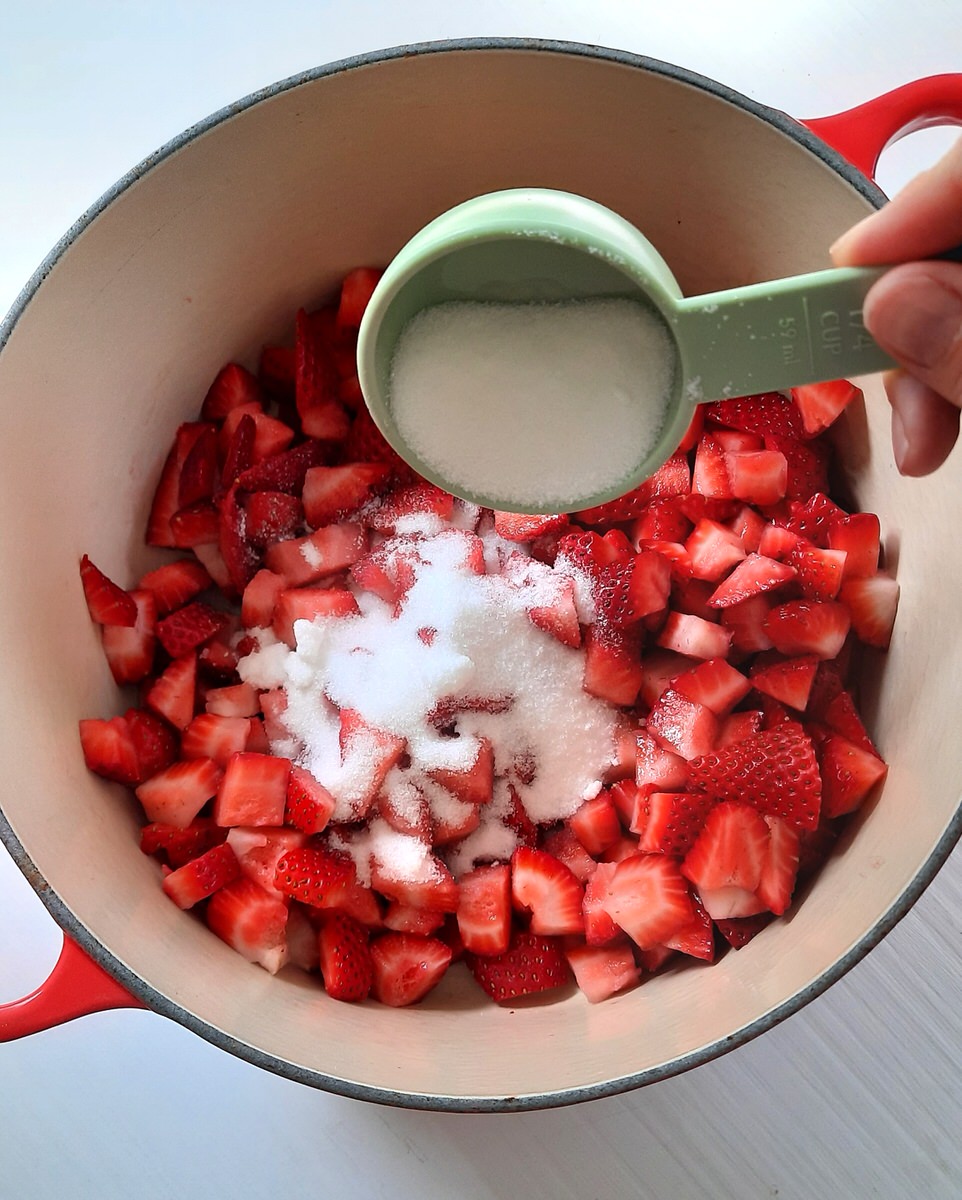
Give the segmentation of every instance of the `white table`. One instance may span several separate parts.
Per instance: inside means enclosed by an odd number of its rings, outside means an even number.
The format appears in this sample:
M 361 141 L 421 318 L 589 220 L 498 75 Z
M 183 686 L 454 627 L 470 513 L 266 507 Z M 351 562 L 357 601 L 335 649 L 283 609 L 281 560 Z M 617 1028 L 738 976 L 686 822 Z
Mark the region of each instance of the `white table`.
M 0 1049 L 0 1196 L 5 1200 L 87 1200 L 346 1195 L 368 1200 L 450 1196 L 470 1200 L 523 1196 L 538 1200 L 627 1200 L 638 1196 L 683 1200 L 851 1200 L 962 1196 L 962 1006 L 959 995 L 962 912 L 962 853 L 956 852 L 919 904 L 878 949 L 822 998 L 759 1040 L 692 1073 L 631 1094 L 569 1109 L 509 1116 L 456 1116 L 384 1109 L 309 1090 L 249 1066 L 152 1013 L 128 1011 L 96 1015 Z M 5 7 L 0 48 L 0 310 L 8 307 L 35 266 L 68 225 L 125 170 L 193 121 L 264 84 L 325 61 L 401 42 L 492 34 L 569 39 L 604 44 L 683 64 L 801 118 L 835 112 L 918 76 L 962 69 L 962 34 L 957 0 L 836 0 L 777 6 L 769 0 L 553 0 L 407 0 L 231 1 L 53 0 L 22 4 Z M 59 932 L 6 854 L 0 850 L 0 1001 L 24 994 L 45 976 L 59 948 Z M 879 181 L 890 191 L 937 157 L 955 135 L 937 130 L 917 135 L 885 155 Z

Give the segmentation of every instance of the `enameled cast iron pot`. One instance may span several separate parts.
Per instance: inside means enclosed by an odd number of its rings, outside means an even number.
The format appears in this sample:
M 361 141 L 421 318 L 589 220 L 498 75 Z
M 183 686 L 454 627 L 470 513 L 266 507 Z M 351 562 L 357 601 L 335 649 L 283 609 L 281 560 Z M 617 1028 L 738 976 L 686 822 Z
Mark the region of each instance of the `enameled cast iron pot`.
M 354 265 L 385 263 L 425 221 L 473 194 L 531 184 L 583 193 L 635 221 L 665 256 L 686 292 L 705 291 L 820 268 L 834 237 L 884 199 L 870 178 L 886 143 L 922 124 L 962 122 L 962 75 L 925 79 L 840 116 L 799 124 L 711 81 L 664 63 L 584 46 L 522 41 L 479 41 L 398 48 L 320 68 L 241 101 L 188 131 L 120 181 L 55 247 L 0 328 L 0 521 L 9 568 L 0 601 L 2 838 L 67 937 L 52 978 L 25 1000 L 0 1008 L 0 1036 L 12 1038 L 106 1006 L 148 1006 L 245 1059 L 299 1081 L 362 1099 L 443 1110 L 512 1110 L 570 1103 L 637 1087 L 698 1065 L 768 1029 L 829 986 L 881 939 L 931 881 L 961 832 L 962 740 L 957 736 L 958 618 L 962 556 L 944 554 L 962 527 L 962 489 L 952 465 L 928 480 L 904 481 L 892 465 L 886 404 L 877 378 L 866 382 L 866 406 L 847 417 L 845 458 L 857 502 L 881 516 L 887 562 L 902 582 L 901 610 L 890 654 L 865 682 L 866 712 L 891 771 L 881 796 L 859 819 L 794 913 L 709 969 L 674 970 L 595 1007 L 575 993 L 560 1001 L 499 1009 L 453 970 L 437 992 L 410 1011 L 331 1002 L 317 983 L 291 969 L 274 978 L 246 962 L 162 895 L 154 862 L 138 852 L 136 809 L 124 791 L 87 773 L 78 743 L 77 718 L 122 710 L 84 604 L 76 564 L 85 551 L 113 577 L 129 583 L 156 560 L 141 544 L 147 505 L 174 427 L 192 414 L 221 363 L 253 360 L 261 343 L 287 337 L 294 309 L 323 300 Z

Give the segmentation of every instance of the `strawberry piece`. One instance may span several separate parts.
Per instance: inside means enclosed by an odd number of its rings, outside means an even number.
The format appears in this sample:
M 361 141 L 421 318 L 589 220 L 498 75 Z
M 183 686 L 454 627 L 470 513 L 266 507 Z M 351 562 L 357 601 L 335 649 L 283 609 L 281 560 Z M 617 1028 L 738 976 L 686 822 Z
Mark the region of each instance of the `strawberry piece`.
M 138 783 L 139 771 L 136 748 L 127 721 L 122 717 L 118 716 L 108 720 L 96 718 L 80 719 L 79 724 L 80 741 L 85 763 L 88 769 L 105 778 L 128 785 Z
M 631 830 L 639 834 L 639 850 L 646 853 L 658 853 L 681 857 L 690 849 L 702 827 L 709 810 L 715 802 L 713 798 L 701 792 L 668 792 L 654 791 L 644 795 L 639 795 L 635 813 L 631 822 Z
M 364 267 L 351 270 L 345 277 L 342 283 L 336 318 L 336 327 L 340 330 L 355 330 L 359 329 L 364 312 L 383 272 L 377 268 Z
M 139 785 L 135 791 L 149 822 L 160 822 L 183 829 L 191 823 L 203 807 L 216 793 L 224 774 L 219 766 L 210 759 L 199 758 L 191 760 L 175 762 Z
M 210 586 L 212 582 L 210 575 L 202 564 L 193 559 L 182 558 L 147 572 L 138 583 L 139 589 L 150 591 L 154 595 L 157 613 L 161 617 L 185 605 Z
M 770 831 L 764 817 L 751 805 L 723 800 L 712 808 L 692 848 L 685 857 L 681 867 L 682 874 L 695 884 L 705 908 L 713 919 L 751 915 L 763 907 L 754 895 L 758 888 L 769 851 Z
M 811 740 L 796 722 L 785 722 L 732 745 L 689 762 L 689 786 L 719 799 L 750 803 L 762 813 L 780 817 L 797 828 L 815 828 L 818 823 L 821 800 L 821 781 Z
M 217 373 L 206 395 L 201 408 L 201 416 L 206 421 L 216 421 L 225 418 L 229 412 L 242 405 L 253 403 L 260 403 L 263 397 L 259 382 L 247 369 L 236 363 L 229 363 Z
M 289 959 L 285 933 L 288 916 L 288 907 L 285 901 L 269 894 L 251 879 L 241 876 L 218 890 L 211 896 L 204 915 L 211 931 L 251 962 L 257 963 L 274 975 Z
M 259 405 L 249 404 L 233 410 L 226 418 L 219 436 L 221 446 L 225 453 L 225 472 L 222 478 L 222 485 L 226 488 L 234 485 L 239 475 L 255 464 L 278 455 L 289 447 L 295 435 L 293 430 L 288 424 L 265 413 Z M 248 420 L 253 421 L 254 433 L 249 455 L 232 456 L 230 446 L 238 427 L 245 426 Z M 244 435 L 245 449 L 250 434 Z M 304 429 L 305 435 L 312 436 L 308 430 Z
M 441 860 L 435 856 L 426 857 L 423 873 L 416 879 L 398 877 L 393 868 L 375 858 L 372 867 L 372 887 L 389 899 L 405 905 L 447 913 L 458 911 L 458 887 L 450 872 Z
M 640 975 L 640 970 L 634 960 L 629 944 L 608 946 L 577 945 L 566 948 L 565 955 L 579 988 L 585 995 L 589 1003 L 599 1003 L 612 995 L 636 984 Z
M 745 551 L 740 539 L 730 529 L 716 521 L 705 518 L 699 520 L 685 544 L 691 565 L 691 574 L 698 579 L 719 581 L 726 572 L 745 557 Z
M 314 466 L 308 470 L 304 479 L 302 496 L 305 518 L 309 526 L 316 528 L 328 524 L 356 511 L 390 477 L 391 469 L 388 464 L 379 462 L 358 462 L 332 466 Z
M 594 871 L 586 882 L 582 908 L 583 914 L 585 939 L 589 946 L 605 946 L 624 939 L 625 935 L 609 914 L 606 907 L 608 901 L 610 885 L 618 866 L 617 861 L 597 863 Z
M 759 548 L 762 535 L 766 526 L 765 520 L 757 510 L 748 505 L 743 505 L 728 523 L 728 527 L 738 537 L 741 542 L 746 554 L 756 553 Z
M 228 717 L 204 712 L 195 716 L 183 733 L 181 745 L 181 754 L 185 759 L 206 758 L 214 760 L 222 769 L 234 754 L 245 750 L 250 733 L 250 720 L 245 718 Z
M 833 734 L 822 743 L 819 752 L 823 793 L 822 811 L 827 819 L 842 816 L 854 811 L 861 805 L 871 791 L 887 774 L 887 766 L 877 755 L 857 745 L 838 734 Z
M 377 928 L 383 926 L 383 921 L 380 900 L 370 887 L 360 884 L 356 880 L 331 886 L 318 908 L 323 911 L 333 909 L 347 914 L 368 928 Z
M 725 458 L 724 447 L 710 435 L 706 433 L 698 443 L 692 475 L 691 491 L 700 496 L 713 499 L 729 500 L 733 498 Z
M 567 514 L 529 515 L 494 510 L 494 531 L 501 537 L 514 542 L 527 542 L 564 528 L 569 524 Z
M 232 755 L 227 763 L 214 805 L 214 819 L 220 826 L 277 826 L 283 823 L 291 764 L 288 759 L 243 751 Z
M 241 620 L 244 627 L 248 629 L 271 626 L 278 598 L 287 586 L 283 577 L 263 567 L 252 578 L 245 588 L 241 599 Z
M 677 951 L 708 962 L 713 961 L 715 954 L 714 933 L 711 919 L 707 911 L 697 899 L 693 899 L 693 915 L 690 922 L 682 926 L 666 939 L 665 945 L 668 949 Z
M 563 825 L 551 830 L 543 836 L 540 847 L 564 864 L 581 883 L 586 883 L 594 873 L 598 865 L 568 825 Z
M 880 528 L 878 516 L 868 513 L 857 513 L 839 518 L 828 526 L 826 538 L 829 549 L 844 552 L 843 579 L 866 577 L 874 575 L 878 569 L 880 550 Z
M 692 920 L 694 909 L 687 883 L 674 860 L 664 855 L 635 853 L 619 862 L 609 885 L 605 910 L 639 947 L 645 949 L 664 944 L 669 937 Z
M 311 972 L 319 971 L 319 939 L 318 932 L 304 908 L 292 903 L 289 907 L 285 934 L 289 962 L 304 971 Z
M 768 848 L 756 893 L 760 902 L 773 913 L 780 915 L 786 911 L 790 904 L 798 871 L 799 857 L 799 833 L 786 822 L 769 815 L 766 819 L 770 833 Z
M 177 738 L 171 726 L 153 714 L 142 709 L 131 708 L 124 715 L 134 746 L 137 762 L 137 783 L 145 781 L 173 763 L 177 755 Z
M 789 659 L 778 657 L 771 660 L 757 659 L 750 672 L 751 683 L 756 689 L 799 711 L 805 710 L 808 704 L 819 661 L 813 654 Z
M 343 523 L 321 527 L 308 536 L 274 544 L 267 549 L 265 559 L 268 568 L 283 577 L 289 587 L 297 587 L 337 573 L 351 566 L 363 556 L 367 548 L 367 533 L 362 525 L 355 523 Z
M 473 764 L 464 770 L 444 769 L 436 768 L 427 772 L 430 778 L 465 803 L 478 805 L 486 803 L 492 799 L 494 778 L 494 750 L 490 740 L 482 737 L 479 741 L 477 754 Z
M 570 580 L 565 580 L 561 588 L 550 603 L 532 606 L 528 611 L 528 615 L 533 624 L 550 634 L 563 644 L 575 648 L 581 645 L 582 636 L 575 599 L 574 583 Z
M 296 355 L 293 347 L 266 345 L 261 348 L 258 366 L 258 380 L 267 394 L 279 400 L 285 401 L 293 399 L 296 364 Z
M 846 555 L 844 551 L 825 549 L 813 545 L 803 539 L 799 539 L 787 558 L 786 563 L 795 569 L 798 584 L 805 598 L 817 601 L 834 600 L 838 594 L 844 576 Z
M 268 456 L 249 466 L 236 475 L 237 486 L 246 492 L 273 491 L 295 496 L 301 495 L 310 471 L 324 462 L 328 453 L 322 442 L 309 438 L 300 444 Z
M 739 949 L 745 945 L 772 921 L 773 914 L 767 910 L 747 917 L 739 918 L 718 919 L 713 923 L 728 944 L 735 949 Z
M 588 628 L 585 641 L 584 689 L 589 693 L 612 704 L 629 707 L 636 701 L 644 672 L 639 658 L 640 642 L 625 635 L 617 636 L 595 625 Z
M 715 748 L 720 750 L 745 739 L 749 737 L 760 729 L 762 724 L 762 712 L 756 710 L 731 713 L 721 724 Z
M 759 553 L 778 562 L 782 563 L 786 561 L 801 539 L 800 535 L 783 526 L 772 522 L 764 527 L 759 543 Z
M 162 881 L 162 887 L 166 895 L 182 909 L 187 909 L 210 896 L 215 892 L 238 877 L 240 869 L 237 859 L 229 845 L 220 844 L 168 874 Z
M 850 615 L 852 628 L 859 639 L 865 644 L 885 650 L 890 643 L 898 606 L 900 587 L 896 579 L 884 572 L 879 572 L 874 575 L 851 579 L 844 583 L 839 593 L 839 599 Z
M 413 532 L 426 521 L 430 528 L 434 523 L 434 518 L 446 524 L 451 521 L 453 514 L 454 497 L 432 484 L 424 482 L 397 489 L 384 497 L 378 505 L 365 514 L 367 524 L 373 529 L 388 533 L 400 533 Z
M 836 380 L 804 385 L 791 389 L 794 402 L 801 414 L 805 434 L 810 437 L 818 434 L 832 424 L 849 404 L 862 397 L 862 392 L 847 380 Z
M 673 683 L 674 689 L 689 700 L 707 706 L 717 717 L 725 716 L 748 692 L 751 686 L 743 674 L 734 668 L 723 658 L 711 658 L 704 661 L 697 666 L 677 676 Z
M 176 432 L 173 444 L 166 458 L 153 499 L 146 530 L 147 545 L 170 547 L 177 545 L 171 526 L 172 518 L 179 508 L 179 485 L 182 466 L 195 441 L 211 426 L 203 422 L 183 423 Z
M 384 927 L 395 932 L 428 936 L 444 926 L 447 919 L 447 914 L 413 907 L 390 902 L 384 914 Z
M 828 546 L 828 532 L 838 521 L 847 514 L 826 495 L 822 492 L 816 492 L 799 508 L 794 511 L 787 525 L 788 530 L 823 548 Z
M 817 442 L 804 442 L 782 437 L 765 437 L 766 449 L 780 453 L 786 461 L 786 475 L 783 495 L 789 500 L 808 501 L 815 493 L 826 492 L 829 482 L 829 457 L 826 449 Z
M 691 489 L 691 475 L 686 453 L 677 452 L 635 489 L 616 499 L 577 513 L 578 519 L 587 524 L 603 524 L 631 520 L 641 515 L 645 508 L 654 501 L 674 496 L 686 495 Z
M 729 630 L 715 622 L 688 613 L 670 612 L 658 638 L 658 645 L 686 656 L 706 660 L 727 657 L 730 648 L 731 636 Z
M 285 895 L 310 905 L 323 906 L 335 889 L 351 884 L 355 880 L 356 870 L 353 860 L 346 854 L 312 846 L 303 846 L 289 850 L 277 860 L 274 877 L 274 886 Z
M 252 717 L 260 715 L 259 694 L 251 684 L 243 682 L 224 687 L 208 689 L 205 696 L 205 708 L 207 712 L 220 716 L 241 717 Z
M 609 794 L 602 792 L 593 798 L 583 802 L 579 809 L 568 819 L 568 824 L 580 843 L 590 855 L 600 855 L 618 840 L 622 832 L 617 811 Z
M 867 752 L 881 758 L 863 723 L 850 694 L 846 690 L 841 690 L 825 705 L 822 718 L 829 729 L 840 734 L 846 739 Z
M 362 408 L 354 417 L 346 440 L 343 447 L 343 460 L 349 462 L 381 462 L 390 465 L 395 479 L 409 480 L 414 477 L 414 472 L 393 449 L 384 437 L 366 408 Z
M 217 611 L 201 601 L 196 601 L 176 610 L 157 622 L 156 633 L 165 651 L 174 659 L 193 653 L 203 644 L 227 627 L 229 620 L 226 614 Z
M 110 625 L 132 627 L 136 624 L 138 611 L 133 597 L 111 580 L 85 555 L 80 560 L 80 575 L 86 603 L 92 620 L 101 625 Z
M 642 729 L 637 734 L 635 783 L 639 791 L 683 789 L 686 785 L 688 777 L 687 762 L 683 757 L 667 749 L 646 730 Z
M 234 826 L 229 829 L 226 841 L 236 855 L 242 872 L 271 894 L 283 897 L 284 892 L 275 886 L 275 881 L 278 863 L 288 854 L 303 847 L 307 837 L 299 831 L 283 827 L 259 827 Z
M 803 425 L 799 409 L 789 398 L 777 392 L 768 392 L 718 401 L 700 407 L 706 418 L 725 426 L 766 437 L 770 436 L 793 438 L 800 438 L 803 434 Z
M 321 785 L 309 771 L 297 765 L 292 765 L 288 783 L 284 818 L 287 823 L 308 834 L 318 834 L 326 828 L 334 811 L 335 802 L 329 791 Z
M 452 948 L 440 939 L 410 933 L 393 932 L 379 935 L 371 944 L 371 955 L 373 962 L 373 994 L 379 1002 L 393 1007 L 407 1006 L 418 1002 L 441 980 L 452 960 Z
M 303 522 L 303 509 L 300 499 L 282 492 L 264 490 L 249 494 L 244 509 L 246 517 L 245 532 L 247 540 L 252 546 L 263 548 L 273 543 L 292 537 Z
M 224 461 L 221 474 L 221 490 L 226 491 L 237 486 L 238 477 L 249 469 L 254 461 L 254 450 L 256 435 L 256 424 L 252 413 L 259 410 L 259 405 L 246 404 L 236 410 L 219 432 L 219 447 L 222 452 Z
M 582 900 L 583 892 L 581 884 L 567 867 L 545 851 L 522 846 L 513 853 L 511 867 L 511 883 L 512 899 L 517 908 L 531 910 L 531 932 L 551 935 L 583 932 Z
M 209 499 L 213 496 L 218 481 L 218 438 L 214 427 L 208 427 L 198 437 L 185 457 L 178 482 L 178 508 L 182 509 L 195 503 Z
M 216 542 L 219 534 L 219 517 L 215 507 L 211 501 L 202 501 L 174 512 L 170 522 L 172 545 L 181 549 L 194 549 L 196 554 L 197 547 Z
M 282 589 L 277 597 L 271 624 L 275 636 L 292 648 L 296 648 L 295 622 L 301 620 L 313 621 L 317 617 L 342 617 L 354 615 L 360 611 L 353 593 L 343 588 L 318 587 Z
M 822 602 L 799 600 L 772 607 L 763 623 L 763 628 L 778 651 L 787 656 L 814 655 L 820 659 L 834 659 L 840 653 L 850 627 L 850 611 L 841 603 L 832 601 Z
M 229 587 L 224 590 L 231 592 L 242 593 L 254 575 L 259 565 L 259 554 L 250 541 L 248 535 L 248 514 L 241 505 L 238 496 L 238 485 L 231 486 L 221 501 L 218 522 L 218 544 L 228 577 Z
M 650 503 L 635 520 L 631 528 L 631 541 L 638 548 L 647 541 L 683 542 L 692 530 L 692 523 L 681 509 L 678 496 Z
M 477 983 L 497 1003 L 504 1004 L 528 995 L 538 994 L 564 985 L 570 978 L 560 939 L 544 936 L 528 931 L 515 931 L 508 949 L 504 954 L 490 956 L 466 955 L 466 961 Z
M 771 602 L 762 595 L 757 595 L 721 610 L 721 624 L 731 632 L 731 647 L 733 651 L 744 654 L 772 649 L 772 642 L 763 625 L 771 608 Z
M 149 823 L 141 829 L 140 848 L 143 853 L 161 857 L 173 868 L 177 868 L 198 857 L 226 840 L 226 831 L 221 829 L 209 818 L 198 818 L 182 829 L 162 822 Z
M 795 578 L 795 569 L 762 554 L 750 554 L 720 583 L 709 599 L 708 604 L 715 608 L 725 609 L 761 595 L 779 587 Z
M 339 734 L 342 762 L 346 767 L 353 767 L 347 774 L 352 780 L 337 797 L 351 807 L 355 819 L 363 819 L 381 787 L 388 772 L 399 760 L 406 749 L 405 740 L 368 724 L 356 710 L 344 708 L 339 713 L 340 725 Z
M 138 589 L 128 593 L 136 606 L 136 620 L 134 626 L 104 625 L 101 630 L 103 648 L 112 675 L 118 686 L 141 681 L 149 675 L 153 668 L 156 639 L 156 603 L 151 592 Z
M 457 924 L 465 950 L 471 953 L 485 955 L 500 955 L 508 950 L 512 920 L 511 897 L 511 871 L 507 863 L 477 867 L 460 878 L 457 912 Z
M 650 708 L 671 683 L 684 672 L 697 665 L 697 661 L 671 650 L 653 648 L 646 649 L 642 659 L 643 677 L 640 699 L 643 704 Z
M 774 505 L 786 495 L 788 476 L 788 466 L 786 458 L 780 451 L 772 449 L 759 449 L 734 452 L 725 451 L 725 464 L 733 496 L 742 501 L 761 506 Z

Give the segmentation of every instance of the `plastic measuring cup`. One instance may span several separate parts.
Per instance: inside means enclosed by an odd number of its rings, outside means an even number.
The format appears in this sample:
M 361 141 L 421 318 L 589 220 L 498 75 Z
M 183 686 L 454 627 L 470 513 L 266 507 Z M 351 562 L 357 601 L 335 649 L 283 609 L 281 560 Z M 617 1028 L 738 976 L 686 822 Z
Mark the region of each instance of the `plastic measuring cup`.
M 616 498 L 645 480 L 673 453 L 691 421 L 698 403 L 877 371 L 894 365 L 863 326 L 862 307 L 867 290 L 886 268 L 837 268 L 685 298 L 665 260 L 638 229 L 609 209 L 583 197 L 549 189 L 514 189 L 482 195 L 448 210 L 417 233 L 390 263 L 372 296 L 359 330 L 358 379 L 373 419 L 396 451 L 424 476 L 446 490 L 487 507 L 535 511 L 515 498 L 477 494 L 422 459 L 400 433 L 391 410 L 391 368 L 398 340 L 409 320 L 426 308 L 453 300 L 522 303 L 620 297 L 643 301 L 663 319 L 674 353 L 671 393 L 656 442 L 632 471 L 602 492 L 571 496 L 562 511 L 578 511 Z

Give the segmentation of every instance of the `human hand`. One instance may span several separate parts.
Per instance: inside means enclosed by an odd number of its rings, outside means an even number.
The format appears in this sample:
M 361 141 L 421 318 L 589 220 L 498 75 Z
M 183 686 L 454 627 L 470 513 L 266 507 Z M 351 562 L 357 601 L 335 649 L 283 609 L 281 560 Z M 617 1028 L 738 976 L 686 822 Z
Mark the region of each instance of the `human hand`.
M 885 385 L 892 408 L 892 440 L 897 465 L 902 475 L 927 475 L 945 460 L 958 437 L 962 402 L 962 263 L 923 260 L 962 243 L 962 138 L 937 164 L 911 181 L 890 203 L 849 230 L 832 246 L 833 261 L 839 266 L 897 264 L 870 288 L 864 307 L 864 323 L 874 338 L 902 367 L 886 374 Z

